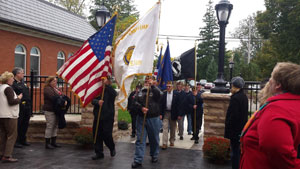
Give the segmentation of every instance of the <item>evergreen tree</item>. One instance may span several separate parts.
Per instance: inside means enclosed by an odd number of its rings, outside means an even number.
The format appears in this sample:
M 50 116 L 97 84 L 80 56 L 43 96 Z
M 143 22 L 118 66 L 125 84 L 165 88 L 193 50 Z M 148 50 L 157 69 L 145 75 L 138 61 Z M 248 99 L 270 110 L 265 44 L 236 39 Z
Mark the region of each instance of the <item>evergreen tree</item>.
M 212 58 L 208 66 L 206 74 L 206 78 L 208 82 L 212 82 L 216 79 L 218 71 L 217 73 L 217 63 L 216 63 L 214 58 Z
M 209 0 L 209 3 L 208 3 L 206 12 L 204 16 L 203 22 L 206 23 L 204 27 L 200 28 L 200 33 L 201 41 L 198 46 L 197 53 L 197 60 L 198 58 L 197 65 L 197 71 L 198 71 L 197 75 L 197 79 L 206 79 L 206 72 L 211 61 L 214 57 L 215 62 L 218 62 L 218 35 L 219 29 L 216 18 L 212 0 Z M 216 70 L 217 72 L 217 67 Z

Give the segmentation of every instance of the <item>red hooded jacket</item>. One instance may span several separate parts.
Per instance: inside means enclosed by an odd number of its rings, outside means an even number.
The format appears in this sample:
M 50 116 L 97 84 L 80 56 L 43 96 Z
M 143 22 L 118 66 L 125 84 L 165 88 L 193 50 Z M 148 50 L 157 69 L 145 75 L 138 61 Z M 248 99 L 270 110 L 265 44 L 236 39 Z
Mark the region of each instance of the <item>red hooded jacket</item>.
M 240 169 L 300 169 L 300 159 L 297 158 L 297 152 L 300 141 L 300 95 L 294 95 L 290 93 L 284 93 L 272 97 L 268 99 L 269 104 L 266 105 L 257 115 L 255 120 L 246 133 L 241 139 L 241 154 Z

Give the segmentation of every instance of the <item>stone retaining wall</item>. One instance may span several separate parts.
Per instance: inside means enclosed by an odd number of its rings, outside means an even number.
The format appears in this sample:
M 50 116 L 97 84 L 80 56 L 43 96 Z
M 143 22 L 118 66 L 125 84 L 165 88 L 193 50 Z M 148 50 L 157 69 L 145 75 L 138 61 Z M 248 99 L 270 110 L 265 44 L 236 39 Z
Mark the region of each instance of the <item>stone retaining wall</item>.
M 85 108 L 81 108 L 81 113 L 82 111 L 81 118 L 75 117 L 77 118 L 72 118 L 72 116 L 80 116 L 80 115 L 68 115 L 68 118 L 66 118 L 67 123 L 67 127 L 64 129 L 59 129 L 57 138 L 57 142 L 62 143 L 75 144 L 74 136 L 77 131 L 80 127 L 92 127 L 94 118 L 93 113 L 93 105 L 89 105 Z M 40 117 L 37 117 L 31 118 L 29 128 L 27 134 L 27 140 L 30 142 L 44 142 L 45 140 L 44 135 L 45 137 L 45 131 L 46 125 L 45 118 L 42 114 Z M 116 105 L 115 110 L 115 119 L 113 131 L 113 135 L 114 139 L 117 139 L 120 134 L 118 131 L 117 123 L 118 111 L 119 108 Z
M 231 94 L 222 94 L 208 93 L 206 92 L 202 94 L 202 97 L 204 102 L 203 106 L 204 110 L 204 137 L 214 136 L 218 136 L 222 137 L 224 136 L 225 122 L 226 114 L 230 99 Z

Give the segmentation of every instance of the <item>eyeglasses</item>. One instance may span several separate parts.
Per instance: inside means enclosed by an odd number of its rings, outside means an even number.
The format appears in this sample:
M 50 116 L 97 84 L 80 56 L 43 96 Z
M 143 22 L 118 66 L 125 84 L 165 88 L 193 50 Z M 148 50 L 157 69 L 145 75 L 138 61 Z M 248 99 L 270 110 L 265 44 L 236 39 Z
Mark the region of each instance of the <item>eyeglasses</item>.
M 166 86 L 168 88 L 173 86 Z

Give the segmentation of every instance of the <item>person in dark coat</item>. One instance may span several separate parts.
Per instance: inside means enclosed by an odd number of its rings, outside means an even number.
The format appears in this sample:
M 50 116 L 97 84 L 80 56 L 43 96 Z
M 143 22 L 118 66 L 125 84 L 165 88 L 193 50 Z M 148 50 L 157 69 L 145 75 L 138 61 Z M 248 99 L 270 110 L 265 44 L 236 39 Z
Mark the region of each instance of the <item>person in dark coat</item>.
M 170 125 L 170 137 L 169 142 L 170 140 L 170 146 L 174 146 L 175 136 L 176 126 L 176 122 L 178 118 L 184 116 L 181 114 L 179 114 L 180 98 L 181 95 L 175 91 L 174 92 L 172 82 L 167 82 L 166 88 L 167 86 L 167 91 L 164 92 L 161 101 L 161 117 L 159 118 L 163 119 L 163 143 L 162 148 L 163 150 L 167 149 L 168 137 L 168 130 Z
M 182 110 L 187 117 L 187 129 L 188 135 L 191 135 L 192 133 L 192 120 L 191 115 L 193 111 L 193 109 L 192 109 L 185 105 L 187 105 L 188 96 L 189 98 L 191 94 L 192 96 L 192 92 L 190 90 L 190 85 L 187 83 L 186 83 L 184 91 L 184 99 L 182 105 Z
M 159 116 L 160 116 L 160 110 L 159 103 L 161 96 L 161 92 L 153 83 L 153 78 L 147 77 L 144 84 L 144 88 L 141 89 L 137 96 L 135 100 L 135 105 L 138 111 L 137 120 L 136 119 L 137 139 L 135 145 L 136 146 L 135 150 L 134 161 L 132 164 L 132 168 L 136 168 L 141 166 L 144 157 L 146 145 L 146 139 L 148 135 L 150 147 L 150 155 L 152 158 L 152 163 L 156 163 L 158 161 L 159 147 L 159 132 L 161 124 Z M 141 139 L 142 131 L 142 127 L 144 119 L 144 115 L 146 115 L 146 119 L 145 121 L 142 141 Z M 147 93 L 149 93 L 148 98 L 148 104 L 146 104 L 147 97 Z
M 132 132 L 131 137 L 134 138 L 136 134 L 136 121 L 137 111 L 138 111 L 134 105 L 134 100 L 138 93 L 141 88 L 141 86 L 139 83 L 136 87 L 136 90 L 131 92 L 131 93 L 128 98 L 128 104 L 127 109 L 131 116 L 132 124 Z
M 201 97 L 201 93 L 194 87 L 191 96 L 190 94 L 187 101 L 187 105 L 189 109 L 192 109 L 191 115 L 192 117 L 192 124 L 193 136 L 191 139 L 191 140 L 195 140 L 195 144 L 198 144 L 199 142 L 199 131 L 201 130 L 203 114 L 203 100 Z M 195 114 L 195 110 L 196 112 L 196 117 Z M 195 124 L 196 126 L 196 131 L 195 128 Z M 196 125 L 195 123 L 196 121 Z
M 31 100 L 28 87 L 24 82 L 23 80 L 24 76 L 24 70 L 21 68 L 15 67 L 12 72 L 14 75 L 14 81 L 12 87 L 17 95 L 21 94 L 22 92 L 23 96 L 22 99 L 19 105 L 19 109 L 18 128 L 18 135 L 15 147 L 20 148 L 24 146 L 28 146 L 30 145 L 27 141 L 26 136 L 29 125 L 30 118 L 31 114 Z
M 177 92 L 179 96 L 178 97 L 182 99 L 179 99 L 178 103 L 179 105 L 177 111 L 178 111 L 177 114 L 182 114 L 180 117 L 179 115 L 177 121 L 178 125 L 178 135 L 180 138 L 180 140 L 183 140 L 184 124 L 184 115 L 182 111 L 183 111 L 183 107 L 184 107 L 183 103 L 184 99 L 183 99 L 185 95 L 183 88 L 183 86 L 182 81 L 181 83 L 180 81 L 176 83 L 176 89 L 177 87 L 176 92 Z
M 117 93 L 111 85 L 111 78 L 109 77 L 102 80 L 105 85 L 105 88 L 103 100 L 101 100 L 101 95 L 92 100 L 92 104 L 94 105 L 93 114 L 94 112 L 93 133 L 94 138 L 97 137 L 96 142 L 94 145 L 96 155 L 91 158 L 94 160 L 96 160 L 104 158 L 103 149 L 103 141 L 108 148 L 109 148 L 110 152 L 110 154 L 112 157 L 116 155 L 115 145 L 113 139 L 112 135 L 113 129 L 115 110 L 115 104 L 114 104 Z M 98 128 L 98 132 L 96 133 L 97 122 L 99 113 L 100 106 L 102 106 L 100 114 L 100 119 Z
M 225 125 L 225 136 L 223 137 L 230 139 L 231 148 L 232 154 L 231 152 L 232 169 L 238 169 L 239 167 L 240 155 L 240 135 L 244 126 L 246 123 L 248 119 L 248 99 L 246 95 L 244 93 L 242 88 L 243 88 L 245 83 L 242 77 L 237 76 L 239 77 L 234 77 L 231 82 L 232 83 L 232 87 L 231 91 L 232 95 L 230 101 L 226 116 Z

